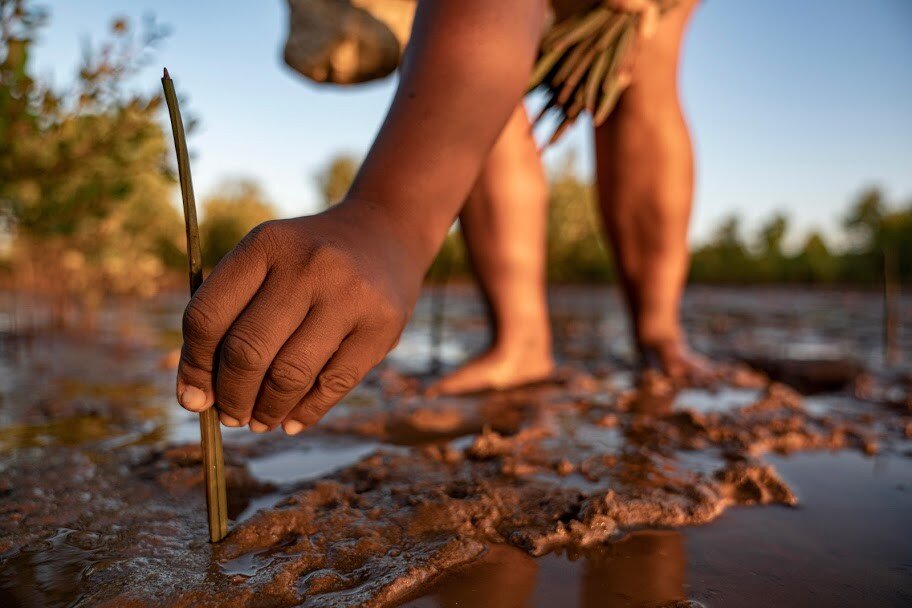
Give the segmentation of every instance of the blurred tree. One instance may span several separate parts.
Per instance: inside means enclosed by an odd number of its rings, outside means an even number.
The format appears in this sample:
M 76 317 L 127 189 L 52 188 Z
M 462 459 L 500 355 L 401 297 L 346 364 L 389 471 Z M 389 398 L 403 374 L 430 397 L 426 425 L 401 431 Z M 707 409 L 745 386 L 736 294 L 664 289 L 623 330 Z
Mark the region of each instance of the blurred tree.
M 877 188 L 870 188 L 862 193 L 852 204 L 843 222 L 848 236 L 848 252 L 834 254 L 820 233 L 812 233 L 796 253 L 786 253 L 785 243 L 789 233 L 789 219 L 784 213 L 775 213 L 762 223 L 750 239 L 744 237 L 740 218 L 733 214 L 722 221 L 709 240 L 692 250 L 690 277 L 691 281 L 713 283 L 830 283 L 838 281 L 863 284 L 880 280 L 883 249 L 890 248 L 896 252 L 900 276 L 908 281 L 912 276 L 912 203 L 907 209 L 892 211 Z M 615 279 L 610 253 L 604 242 L 597 212 L 593 184 L 579 175 L 574 157 L 568 154 L 549 175 L 548 230 L 547 234 L 548 276 L 551 282 L 604 282 Z M 324 205 L 328 206 L 337 202 L 345 195 L 357 171 L 358 163 L 351 155 L 338 155 L 330 160 L 315 177 Z M 428 280 L 438 281 L 467 276 L 470 271 L 465 248 L 457 226 L 447 237 L 428 273 Z
M 163 259 L 179 249 L 180 217 L 170 202 L 173 180 L 166 169 L 166 140 L 158 122 L 159 95 L 126 93 L 122 81 L 135 72 L 156 42 L 165 34 L 151 19 L 137 35 L 123 18 L 112 22 L 110 39 L 96 49 L 87 45 L 74 88 L 58 90 L 34 77 L 29 60 L 35 35 L 46 22 L 46 14 L 23 0 L 0 0 L 0 200 L 8 218 L 9 268 L 28 288 L 48 290 L 59 295 L 79 296 L 84 303 L 95 303 L 104 293 L 152 294 L 165 270 Z
M 782 245 L 784 238 L 788 231 L 788 218 L 779 212 L 760 227 L 759 236 L 760 254 L 770 257 L 782 257 L 783 254 Z
M 713 282 L 732 283 L 749 281 L 756 278 L 756 265 L 741 237 L 740 219 L 736 216 L 730 216 L 723 220 L 708 243 L 695 249 L 691 257 L 691 279 L 700 282 Z
M 550 280 L 560 282 L 581 281 L 604 282 L 613 279 L 613 270 L 610 255 L 603 242 L 595 209 L 595 195 L 593 183 L 578 176 L 574 156 L 568 155 L 550 177 L 549 186 L 547 242 L 547 272 Z
M 844 280 L 855 282 L 870 282 L 881 277 L 883 254 L 889 251 L 897 261 L 898 278 L 907 281 L 912 279 L 912 203 L 904 209 L 891 210 L 879 188 L 868 188 L 859 195 L 844 218 L 843 223 L 849 235 L 851 247 L 846 255 L 842 276 Z
M 817 284 L 824 283 L 829 283 L 837 279 L 839 271 L 838 260 L 832 255 L 823 238 L 818 232 L 811 232 L 800 252 L 791 260 L 790 277 L 800 282 Z
M 869 249 L 875 245 L 873 241 L 878 234 L 886 211 L 882 193 L 879 188 L 871 187 L 862 192 L 850 208 L 843 221 L 844 226 L 857 240 L 856 244 Z
M 905 208 L 887 214 L 883 217 L 880 228 L 881 233 L 878 240 L 882 251 L 891 251 L 896 262 L 896 269 L 899 280 L 912 281 L 912 202 L 908 202 Z
M 759 229 L 757 239 L 757 253 L 756 268 L 758 280 L 769 281 L 783 280 L 783 275 L 787 261 L 783 249 L 783 242 L 788 230 L 788 220 L 786 216 L 780 213 L 776 213 L 765 223 Z
M 226 254 L 255 226 L 276 217 L 276 210 L 267 199 L 260 186 L 252 180 L 241 179 L 224 183 L 215 194 L 209 196 L 203 201 L 200 233 L 202 244 L 204 265 L 211 268 Z
M 359 162 L 353 155 L 341 154 L 334 157 L 316 174 L 315 178 L 325 209 L 341 201 L 348 191 L 357 173 L 359 166 Z
M 426 280 L 432 283 L 445 282 L 453 278 L 462 277 L 467 277 L 471 272 L 463 239 L 460 230 L 458 226 L 449 232 L 440 250 L 431 265 L 426 275 Z

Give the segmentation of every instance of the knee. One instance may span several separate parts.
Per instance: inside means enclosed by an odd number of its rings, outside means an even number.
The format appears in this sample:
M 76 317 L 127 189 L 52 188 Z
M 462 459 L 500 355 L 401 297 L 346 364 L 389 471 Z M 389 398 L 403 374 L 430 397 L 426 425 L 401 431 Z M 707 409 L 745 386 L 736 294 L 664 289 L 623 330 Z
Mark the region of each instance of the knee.
M 515 195 L 517 199 L 525 201 L 531 205 L 542 206 L 547 204 L 548 192 L 548 186 L 547 181 L 544 175 L 541 171 L 534 171 L 526 174 L 525 178 L 516 180 L 515 187 L 517 191 Z
M 488 175 L 485 186 L 486 194 L 492 203 L 503 205 L 509 208 L 510 213 L 522 213 L 531 206 L 537 208 L 546 205 L 548 194 L 548 184 L 541 166 L 537 161 L 533 163 L 515 159 L 509 167 L 503 167 L 493 175 Z

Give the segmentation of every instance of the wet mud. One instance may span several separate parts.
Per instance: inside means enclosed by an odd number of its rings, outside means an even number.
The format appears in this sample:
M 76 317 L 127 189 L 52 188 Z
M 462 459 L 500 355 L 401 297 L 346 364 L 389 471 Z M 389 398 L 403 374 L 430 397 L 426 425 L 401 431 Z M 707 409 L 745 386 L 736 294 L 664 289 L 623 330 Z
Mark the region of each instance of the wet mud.
M 424 399 L 411 369 L 421 362 L 422 310 L 401 348 L 317 428 L 295 438 L 227 430 L 225 437 L 231 533 L 221 544 L 207 543 L 196 419 L 173 405 L 167 357 L 176 316 L 173 302 L 135 319 L 144 330 L 125 338 L 115 336 L 7 338 L 0 373 L 4 409 L 0 434 L 0 606 L 254 606 L 533 605 L 529 576 L 553 577 L 534 605 L 552 605 L 541 597 L 560 598 L 562 568 L 584 564 L 572 592 L 582 606 L 611 605 L 610 598 L 629 598 L 628 605 L 698 606 L 703 594 L 686 591 L 682 532 L 713 523 L 734 507 L 777 506 L 788 511 L 802 508 L 803 493 L 780 469 L 796 454 L 852 453 L 861 459 L 889 458 L 907 474 L 912 472 L 912 383 L 907 368 L 886 368 L 864 352 L 870 337 L 816 319 L 819 344 L 855 344 L 851 375 L 830 384 L 788 386 L 769 365 L 761 370 L 734 361 L 730 353 L 748 348 L 760 359 L 775 351 L 751 336 L 733 334 L 726 318 L 753 313 L 752 324 L 776 332 L 803 324 L 768 307 L 731 300 L 687 320 L 696 339 L 733 361 L 717 386 L 697 389 L 676 387 L 659 375 L 647 375 L 635 384 L 621 353 L 610 351 L 615 321 L 589 317 L 591 293 L 570 294 L 555 303 L 562 372 L 555 383 L 493 394 Z M 465 296 L 448 323 L 454 350 L 479 341 L 476 306 Z M 818 348 L 781 354 L 804 361 L 836 360 Z M 602 341 L 590 340 L 592 326 Z

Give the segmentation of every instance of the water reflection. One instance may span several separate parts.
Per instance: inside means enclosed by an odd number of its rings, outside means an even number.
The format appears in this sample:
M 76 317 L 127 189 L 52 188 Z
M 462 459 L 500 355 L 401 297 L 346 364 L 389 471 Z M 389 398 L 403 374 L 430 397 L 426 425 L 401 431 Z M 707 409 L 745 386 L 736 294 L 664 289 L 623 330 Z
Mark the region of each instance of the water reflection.
M 13 338 L 0 327 L 0 460 L 17 449 L 51 446 L 72 448 L 85 453 L 107 452 L 133 444 L 197 443 L 198 417 L 176 407 L 173 398 L 173 371 L 160 366 L 161 349 L 177 347 L 181 297 L 157 311 L 137 314 L 130 339 L 123 338 L 119 323 L 103 324 L 92 336 L 45 334 Z M 847 567 L 847 557 L 835 551 L 856 552 L 857 590 L 877 575 L 880 589 L 908 590 L 908 533 L 909 478 L 907 460 L 895 460 L 899 474 L 875 487 L 866 474 L 826 454 L 803 477 L 776 461 L 801 491 L 806 509 L 789 511 L 793 527 L 774 529 L 785 517 L 751 512 L 755 528 L 744 528 L 744 514 L 727 530 L 722 522 L 696 532 L 711 539 L 691 553 L 690 568 L 705 576 L 709 546 L 717 553 L 712 584 L 691 575 L 696 588 L 724 588 L 734 602 L 757 571 L 789 570 L 817 547 L 836 542 L 831 551 L 815 553 L 815 564 L 829 558 L 828 572 L 820 571 L 816 590 L 826 585 L 823 576 Z M 510 546 L 492 546 L 482 559 L 437 581 L 427 593 L 405 605 L 428 606 L 559 606 L 662 606 L 684 598 L 687 557 L 680 532 L 642 530 L 612 545 L 578 555 L 551 555 L 536 559 Z M 69 605 L 79 601 L 79 592 L 94 563 L 109 557 L 108 550 L 62 527 L 11 557 L 0 554 L 0 606 Z M 439 400 L 392 419 L 386 427 L 385 443 L 406 444 L 452 439 L 454 449 L 463 449 L 484 427 L 510 436 L 536 411 L 536 404 L 505 394 L 469 400 L 469 408 Z M 250 457 L 252 476 L 281 485 L 319 478 L 363 458 L 378 446 L 371 440 L 339 436 L 324 443 L 314 436 Z M 620 447 L 638 442 L 634 420 L 620 420 L 615 427 L 591 426 L 571 403 L 565 410 L 572 437 L 554 437 L 603 456 L 617 456 L 612 474 L 620 482 L 663 485 L 666 473 Z M 566 310 L 555 309 L 565 359 L 598 362 L 611 355 L 612 337 L 622 334 L 611 313 L 587 307 L 591 301 L 604 305 L 603 294 L 591 291 L 592 298 L 561 301 Z M 629 407 L 630 413 L 662 417 L 683 406 L 701 412 L 725 412 L 751 402 L 756 394 L 738 388 L 718 391 L 644 392 Z M 479 347 L 485 338 L 478 310 L 465 298 L 453 298 L 443 340 L 443 360 L 452 364 Z M 424 370 L 429 359 L 426 316 L 418 315 L 393 357 L 393 368 Z M 825 343 L 848 339 L 863 353 L 875 335 L 876 324 L 861 309 L 863 323 L 811 327 Z M 744 308 L 752 315 L 741 335 L 718 340 L 751 347 L 790 340 L 789 331 L 762 334 L 763 308 L 753 299 Z M 731 301 L 717 298 L 690 313 L 695 336 Z M 370 412 L 387 406 L 377 388 L 361 387 L 346 404 Z M 283 499 L 285 487 L 236 508 L 241 521 Z M 832 395 L 804 402 L 809 412 L 822 414 L 840 404 Z M 633 376 L 612 371 L 611 380 L 615 392 L 629 388 Z M 253 437 L 246 430 L 225 430 L 226 438 L 238 446 Z M 832 480 L 834 487 L 819 491 L 821 508 L 814 511 L 814 481 Z M 697 451 L 676 458 L 692 458 L 679 467 L 700 471 Z M 772 550 L 793 542 L 793 556 L 787 561 Z M 563 484 L 588 482 L 576 473 L 557 480 Z M 746 557 L 756 556 L 764 539 L 772 539 L 766 552 L 752 562 Z M 850 509 L 836 510 L 831 504 L 847 504 L 847 498 L 860 501 Z M 817 295 L 810 308 L 832 305 Z M 856 537 L 847 542 L 846 529 L 856 529 Z M 820 352 L 806 350 L 797 353 L 820 358 Z M 154 350 L 132 343 L 136 341 L 157 345 Z M 829 521 L 819 515 L 825 509 L 833 515 Z M 861 467 L 871 462 L 856 455 Z
M 632 534 L 614 546 L 610 552 L 591 554 L 585 558 L 581 580 L 581 607 L 590 608 L 605 606 L 662 606 L 684 598 L 686 565 L 683 535 L 677 531 L 643 531 Z
M 478 607 L 521 608 L 544 606 L 591 608 L 649 606 L 663 606 L 685 599 L 686 556 L 683 536 L 679 531 L 636 531 L 616 543 L 574 555 L 551 555 L 537 559 L 518 549 L 503 545 L 493 545 L 482 558 L 460 570 L 445 575 L 423 596 L 412 600 L 403 605 L 410 608 L 452 608 L 470 606 Z
M 72 606 L 79 604 L 80 598 L 74 594 L 85 572 L 93 564 L 95 551 L 91 548 L 84 548 L 84 539 L 77 539 L 79 532 L 62 528 L 53 536 L 26 548 L 4 562 L 4 566 L 0 571 L 0 607 L 20 607 L 41 606 L 51 608 L 58 606 Z

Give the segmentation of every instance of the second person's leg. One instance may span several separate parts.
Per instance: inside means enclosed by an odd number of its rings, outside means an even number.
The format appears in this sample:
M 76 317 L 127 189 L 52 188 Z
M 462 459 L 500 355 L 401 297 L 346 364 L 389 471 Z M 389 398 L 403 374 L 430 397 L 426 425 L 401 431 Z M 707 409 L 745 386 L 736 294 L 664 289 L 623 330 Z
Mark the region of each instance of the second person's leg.
M 707 362 L 689 352 L 679 321 L 679 307 L 688 268 L 687 232 L 693 195 L 693 153 L 689 134 L 678 96 L 677 75 L 681 44 L 687 23 L 696 1 L 686 0 L 662 18 L 655 36 L 643 42 L 638 52 L 631 82 L 608 121 L 595 131 L 596 162 L 599 198 L 605 226 L 613 246 L 621 281 L 629 308 L 636 341 L 642 362 L 648 366 L 656 366 L 674 377 L 698 380 L 709 373 Z
M 547 185 L 537 148 L 524 107 L 520 104 L 511 117 L 489 155 L 460 216 L 460 223 L 475 274 L 487 303 L 492 326 L 492 345 L 480 355 L 441 380 L 430 389 L 431 393 L 456 393 L 505 388 L 545 379 L 553 372 L 553 365 L 545 283 Z

